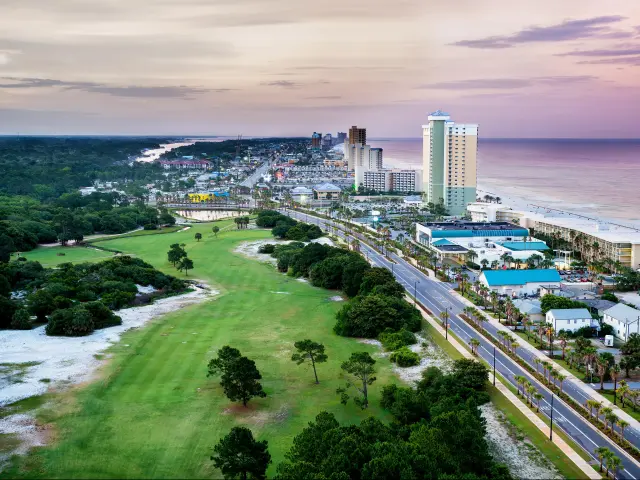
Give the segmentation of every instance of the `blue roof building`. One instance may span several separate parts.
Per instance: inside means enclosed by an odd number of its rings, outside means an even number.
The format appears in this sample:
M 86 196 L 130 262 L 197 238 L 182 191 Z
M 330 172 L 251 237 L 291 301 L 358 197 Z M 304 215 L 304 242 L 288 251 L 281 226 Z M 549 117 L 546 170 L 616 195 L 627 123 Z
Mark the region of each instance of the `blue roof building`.
M 530 295 L 535 295 L 539 293 L 542 286 L 559 285 L 561 278 L 557 270 L 553 269 L 540 269 L 526 270 L 487 270 L 483 271 L 479 278 L 480 282 L 484 283 L 488 288 L 499 293 L 513 296 Z

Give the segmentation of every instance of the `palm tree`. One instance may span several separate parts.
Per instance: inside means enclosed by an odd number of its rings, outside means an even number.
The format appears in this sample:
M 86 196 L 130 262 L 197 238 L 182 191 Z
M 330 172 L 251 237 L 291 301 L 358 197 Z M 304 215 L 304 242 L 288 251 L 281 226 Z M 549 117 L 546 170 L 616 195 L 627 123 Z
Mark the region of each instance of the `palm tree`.
M 553 339 L 554 330 L 551 324 L 549 322 L 546 326 L 546 333 L 548 338 L 549 344 L 550 354 L 550 358 L 553 358 L 553 343 L 552 339 Z
M 516 354 L 516 350 L 520 345 L 517 341 L 513 341 L 511 344 L 512 352 L 513 350 L 514 355 Z
M 529 315 L 525 313 L 525 314 L 522 315 L 522 323 L 524 327 L 527 338 L 528 339 L 530 339 L 530 328 L 533 324 L 531 320 Z
M 483 269 L 486 269 L 488 267 L 489 263 L 489 262 L 486 258 L 480 261 L 481 264 Z
M 497 260 L 493 260 L 491 263 L 491 269 L 495 269 L 494 270 L 498 268 L 499 262 Z
M 450 317 L 449 312 L 445 310 L 441 312 L 439 316 L 443 323 L 443 325 L 445 329 L 445 332 L 448 328 L 448 320 Z
M 600 406 L 600 402 L 597 401 L 592 399 L 588 399 L 590 400 L 587 400 L 586 405 L 588 407 L 589 411 L 589 417 L 590 419 L 593 415 L 594 409 L 596 409 Z
M 539 368 L 538 368 L 542 361 L 540 358 L 536 357 L 534 360 L 534 363 L 536 367 L 536 373 L 540 374 L 539 373 Z
M 548 383 L 549 383 L 548 376 L 547 374 L 551 371 L 553 367 L 549 362 L 545 361 L 542 362 L 542 363 L 544 371 L 544 380 Z
M 615 364 L 610 367 L 609 372 L 611 378 L 613 379 L 614 383 L 614 405 L 615 403 L 615 393 L 617 389 L 617 381 L 619 377 L 621 370 L 619 364 Z
M 616 391 L 616 395 L 619 397 L 621 402 L 622 408 L 624 408 L 624 402 L 626 398 L 626 397 L 630 390 L 625 380 L 622 380 L 619 387 L 618 387 Z
M 604 379 L 608 366 L 608 359 L 601 354 L 595 357 L 595 360 L 599 377 L 600 377 L 600 391 L 604 391 Z
M 600 415 L 601 414 L 603 418 L 602 419 L 606 430 L 606 428 L 609 416 L 613 413 L 613 412 L 612 408 L 608 407 L 602 407 L 600 411 Z
M 618 421 L 619 419 L 615 413 L 611 412 L 606 415 L 605 420 L 609 422 L 612 435 L 613 435 L 614 431 L 614 426 Z M 606 423 L 605 426 L 606 428 Z
M 622 463 L 620 458 L 612 454 L 607 459 L 607 466 L 612 472 L 613 470 L 613 475 L 614 479 L 617 477 L 618 471 Z
M 606 447 L 597 447 L 594 451 L 594 453 L 598 459 L 600 463 L 600 466 L 599 471 L 602 472 L 603 463 L 605 458 L 607 458 L 607 456 L 611 454 L 611 451 Z
M 490 298 L 492 306 L 492 310 L 495 314 L 496 313 L 498 304 L 498 293 L 494 291 L 493 290 L 490 294 Z
M 528 381 L 528 384 L 526 388 L 526 391 L 528 395 L 528 402 L 532 407 L 533 405 L 533 396 L 537 391 L 535 387 L 530 383 Z
M 526 378 L 523 376 L 521 376 L 517 375 L 519 376 L 514 376 L 514 378 L 517 384 L 517 390 L 518 396 L 520 393 L 520 388 L 522 385 L 523 389 L 523 397 L 524 395 L 524 383 L 526 382 Z
M 563 381 L 566 380 L 567 377 L 566 376 L 559 373 L 556 373 L 555 378 L 558 380 L 559 384 L 560 394 L 564 393 L 563 392 L 562 390 L 563 386 Z
M 478 339 L 472 338 L 470 341 L 471 348 L 472 352 L 472 354 L 477 355 L 478 349 L 478 348 L 480 345 L 480 343 Z
M 543 395 L 537 391 L 533 394 L 533 396 L 536 400 L 536 411 L 539 412 L 540 406 L 540 402 L 543 397 Z
M 624 442 L 624 429 L 630 425 L 629 422 L 626 421 L 622 419 L 618 419 L 616 422 L 620 429 L 620 436 L 622 441 Z
M 541 322 L 541 323 L 538 324 L 538 332 L 539 336 L 540 348 L 544 347 L 543 346 L 543 335 L 545 334 L 547 326 Z
M 562 351 L 562 360 L 565 360 L 565 353 L 568 343 L 568 337 L 569 339 L 567 332 L 563 331 L 561 331 L 558 335 L 558 340 L 559 340 Z

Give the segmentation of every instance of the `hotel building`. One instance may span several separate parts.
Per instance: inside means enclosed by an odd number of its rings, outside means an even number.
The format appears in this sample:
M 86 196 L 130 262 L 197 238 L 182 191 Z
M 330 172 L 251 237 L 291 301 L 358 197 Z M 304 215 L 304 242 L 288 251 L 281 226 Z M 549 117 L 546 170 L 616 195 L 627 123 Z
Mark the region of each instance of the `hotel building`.
M 476 165 L 478 128 L 478 124 L 458 124 L 450 120 L 450 115 L 439 110 L 428 116 L 429 123 L 423 126 L 423 168 L 425 201 L 436 203 L 443 202 L 448 212 L 452 215 L 460 216 L 465 214 L 466 205 L 476 201 L 476 184 L 477 170 Z

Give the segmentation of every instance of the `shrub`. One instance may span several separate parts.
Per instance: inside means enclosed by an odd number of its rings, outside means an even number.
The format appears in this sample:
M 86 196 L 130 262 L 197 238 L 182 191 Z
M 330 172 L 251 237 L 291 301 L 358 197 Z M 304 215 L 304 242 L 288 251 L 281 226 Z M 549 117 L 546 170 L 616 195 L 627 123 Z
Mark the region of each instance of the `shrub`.
M 406 346 L 417 343 L 417 338 L 413 333 L 405 329 L 401 329 L 400 331 L 394 332 L 391 330 L 387 330 L 379 335 L 379 339 L 385 349 L 389 351 L 394 351 Z
M 392 353 L 390 357 L 390 361 L 397 364 L 400 367 L 406 367 L 415 366 L 420 363 L 420 358 L 418 354 L 410 350 L 406 347 L 403 347 L 398 350 Z
M 12 320 L 10 325 L 11 329 L 22 330 L 30 330 L 32 327 L 30 316 L 25 308 L 19 308 L 13 315 Z
M 122 319 L 116 315 L 101 301 L 90 301 L 81 305 L 89 312 L 94 323 L 95 329 L 100 329 L 112 326 L 121 325 L 122 323 Z
M 262 244 L 258 249 L 258 253 L 265 254 L 270 254 L 274 253 L 276 246 L 272 244 Z
M 122 308 L 128 305 L 133 301 L 135 297 L 135 293 L 129 292 L 119 291 L 115 291 L 102 295 L 101 300 L 103 303 L 107 305 L 110 309 L 115 310 Z
M 47 335 L 54 336 L 58 335 L 63 336 L 81 336 L 88 335 L 94 331 L 94 323 L 90 314 L 81 304 L 74 307 L 66 309 L 61 309 L 57 310 L 50 315 L 45 331 Z
M 145 230 L 157 230 L 158 228 L 159 227 L 155 224 L 145 224 L 143 228 Z
M 613 301 L 611 302 L 619 303 L 619 299 L 614 293 L 610 292 L 604 292 L 601 297 L 604 300 Z

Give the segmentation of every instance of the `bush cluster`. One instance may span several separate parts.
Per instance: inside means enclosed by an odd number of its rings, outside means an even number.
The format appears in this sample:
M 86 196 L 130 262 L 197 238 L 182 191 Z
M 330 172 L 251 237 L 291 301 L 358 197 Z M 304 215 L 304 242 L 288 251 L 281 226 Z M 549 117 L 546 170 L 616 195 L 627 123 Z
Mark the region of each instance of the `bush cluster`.
M 418 365 L 420 363 L 420 359 L 419 355 L 411 350 L 405 346 L 393 352 L 390 356 L 390 361 L 396 364 L 401 367 L 409 367 Z
M 276 211 L 268 210 L 263 210 L 257 213 L 256 226 L 263 228 L 271 228 L 274 236 L 278 238 L 306 242 L 321 237 L 323 234 L 320 228 L 315 225 L 298 222 L 290 217 L 283 215 Z
M 389 329 L 380 334 L 379 339 L 386 351 L 394 351 L 406 346 L 416 344 L 417 340 L 416 336 L 411 332 L 405 329 L 395 332 Z

